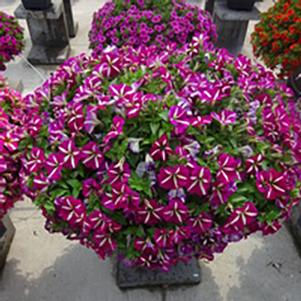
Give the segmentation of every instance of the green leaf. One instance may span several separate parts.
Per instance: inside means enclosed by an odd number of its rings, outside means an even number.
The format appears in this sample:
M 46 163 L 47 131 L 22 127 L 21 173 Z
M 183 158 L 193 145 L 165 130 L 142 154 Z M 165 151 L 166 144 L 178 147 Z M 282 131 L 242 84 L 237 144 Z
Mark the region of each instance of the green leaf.
M 160 123 L 151 123 L 150 126 L 152 134 L 155 135 L 157 134 L 160 127 Z
M 160 113 L 159 112 L 159 116 L 165 121 L 168 121 L 168 116 L 169 112 L 170 111 L 166 110 Z
M 133 172 L 129 180 L 129 184 L 132 189 L 137 191 L 145 193 L 147 196 L 152 197 L 151 186 L 151 182 L 149 178 L 143 177 L 145 178 L 141 178 L 134 172 Z
M 69 184 L 72 189 L 72 195 L 76 198 L 78 197 L 82 188 L 82 184 L 79 180 L 75 179 L 69 179 L 71 180 L 67 180 L 68 186 Z

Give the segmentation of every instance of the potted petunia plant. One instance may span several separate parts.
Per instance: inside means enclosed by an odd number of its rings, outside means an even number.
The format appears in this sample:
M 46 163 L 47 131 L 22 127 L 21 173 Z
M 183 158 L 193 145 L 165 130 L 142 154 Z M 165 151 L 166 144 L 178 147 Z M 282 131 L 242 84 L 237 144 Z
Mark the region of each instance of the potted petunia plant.
M 24 105 L 23 100 L 20 94 L 7 86 L 4 78 L 0 75 L 0 152 L 1 150 L 0 159 L 0 269 L 3 268 L 10 246 L 12 240 L 14 236 L 15 229 L 11 221 L 7 215 L 8 210 L 12 208 L 16 202 L 22 200 L 23 195 L 22 170 L 22 162 L 21 155 L 18 149 L 19 143 L 25 135 L 25 117 L 23 113 Z
M 290 216 L 291 208 L 300 200 L 300 117 L 296 110 L 291 90 L 276 80 L 273 74 L 260 65 L 252 65 L 249 59 L 241 55 L 235 59 L 224 50 L 204 50 L 203 40 L 195 37 L 190 45 L 175 53 L 166 51 L 158 55 L 143 49 L 136 50 L 129 47 L 108 51 L 94 57 L 82 55 L 69 59 L 38 89 L 25 100 L 43 116 L 34 140 L 29 135 L 22 145 L 25 155 L 27 193 L 41 209 L 46 219 L 46 228 L 52 233 L 59 232 L 93 250 L 103 259 L 117 252 L 120 260 L 131 266 L 167 271 L 179 262 L 186 262 L 193 258 L 213 260 L 216 253 L 222 253 L 230 243 L 239 241 L 258 231 L 266 235 L 278 232 L 282 222 Z
M 124 1 L 118 0 L 109 1 L 94 14 L 92 25 L 89 35 L 90 41 L 90 46 L 96 54 L 100 54 L 102 50 L 109 46 L 115 46 L 119 47 L 126 45 L 135 47 L 155 45 L 158 51 L 167 47 L 176 48 L 182 47 L 185 43 L 189 43 L 194 35 L 203 34 L 203 38 L 214 41 L 216 37 L 216 29 L 210 14 L 196 6 L 190 4 L 183 0 L 147 0 L 143 1 L 135 0 L 128 0 Z
M 19 25 L 17 20 L 12 16 L 0 11 L 0 46 L 1 44 L 0 53 L 0 70 L 5 70 L 6 68 L 4 64 L 8 62 L 13 59 L 16 55 L 20 54 L 24 47 L 24 39 L 23 28 Z

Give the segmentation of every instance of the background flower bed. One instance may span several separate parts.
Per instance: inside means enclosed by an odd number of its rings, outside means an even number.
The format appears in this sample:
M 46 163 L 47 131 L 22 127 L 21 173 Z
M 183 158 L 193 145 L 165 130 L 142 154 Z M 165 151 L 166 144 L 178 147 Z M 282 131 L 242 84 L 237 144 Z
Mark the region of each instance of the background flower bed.
M 148 45 L 156 45 L 159 49 L 163 49 L 168 45 L 175 47 L 180 47 L 187 43 L 189 43 L 194 35 L 203 34 L 203 39 L 214 40 L 216 37 L 216 29 L 210 15 L 196 6 L 189 4 L 182 0 L 135 0 L 129 1 L 113 0 L 105 4 L 99 11 L 94 14 L 91 30 L 89 34 L 90 40 L 90 48 L 94 49 L 94 52 L 100 54 L 102 50 L 109 46 L 114 45 L 118 47 L 125 45 L 136 47 Z
M 19 25 L 16 19 L 12 16 L 8 15 L 5 13 L 0 11 L 0 46 L 1 44 L 0 53 L 0 70 L 5 70 L 5 64 L 11 60 L 23 50 L 24 46 L 24 41 L 23 29 Z
M 94 250 L 102 259 L 117 250 L 121 257 L 129 264 L 166 269 L 180 260 L 188 260 L 193 256 L 212 260 L 215 253 L 221 253 L 230 242 L 238 241 L 257 231 L 267 234 L 276 232 L 300 198 L 299 164 L 300 160 L 300 122 L 290 90 L 277 82 L 272 74 L 259 65 L 252 66 L 250 60 L 242 55 L 235 59 L 224 50 L 203 52 L 201 39 L 195 38 L 192 44 L 174 55 L 166 53 L 153 56 L 146 49 L 135 50 L 128 48 L 105 53 L 95 58 L 83 55 L 70 59 L 40 88 L 26 98 L 27 103 L 44 115 L 44 123 L 39 122 L 33 139 L 29 136 L 22 143 L 22 148 L 28 153 L 26 161 L 28 193 L 42 209 L 47 220 L 46 227 L 50 232 L 60 232 Z
M 273 69 L 280 68 L 280 76 L 288 76 L 301 65 L 301 4 L 299 0 L 278 0 L 267 12 L 262 14 L 261 21 L 255 26 L 255 31 L 252 35 L 252 41 L 254 52 L 257 57 L 261 57 L 267 66 Z

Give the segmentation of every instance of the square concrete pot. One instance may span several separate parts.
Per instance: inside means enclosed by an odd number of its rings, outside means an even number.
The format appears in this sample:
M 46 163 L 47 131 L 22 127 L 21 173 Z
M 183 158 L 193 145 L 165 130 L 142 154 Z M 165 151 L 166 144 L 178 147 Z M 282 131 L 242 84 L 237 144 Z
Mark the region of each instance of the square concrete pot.
M 201 272 L 200 267 L 198 261 L 194 258 L 187 264 L 183 263 L 179 263 L 175 266 L 171 267 L 171 269 L 167 272 L 159 270 L 150 270 L 145 268 L 135 267 L 129 267 L 125 265 L 122 261 L 117 261 L 117 280 L 117 284 L 120 289 L 147 288 L 158 287 L 181 286 L 194 285 L 198 285 L 201 281 Z

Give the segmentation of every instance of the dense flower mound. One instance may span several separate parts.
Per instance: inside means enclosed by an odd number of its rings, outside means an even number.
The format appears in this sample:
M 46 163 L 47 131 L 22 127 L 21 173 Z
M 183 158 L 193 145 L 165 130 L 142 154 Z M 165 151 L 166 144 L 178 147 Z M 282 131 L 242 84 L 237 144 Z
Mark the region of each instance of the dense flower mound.
M 255 55 L 262 58 L 267 66 L 273 69 L 279 68 L 281 77 L 289 75 L 301 65 L 301 4 L 300 0 L 278 0 L 267 12 L 262 14 L 261 21 L 255 26 L 255 31 L 252 35 L 252 42 Z
M 282 221 L 289 217 L 292 206 L 298 203 L 300 197 L 301 127 L 299 116 L 295 109 L 291 91 L 275 80 L 274 76 L 260 65 L 253 66 L 248 58 L 241 56 L 234 58 L 223 49 L 204 53 L 200 40 L 196 39 L 185 51 L 175 54 L 161 53 L 151 58 L 145 50 L 119 49 L 104 53 L 96 58 L 80 55 L 65 62 L 44 85 L 26 97 L 28 103 L 49 114 L 36 139 L 27 143 L 28 192 L 42 209 L 47 220 L 46 227 L 50 232 L 60 232 L 94 250 L 102 259 L 116 251 L 126 263 L 151 268 L 167 269 L 181 260 L 188 260 L 192 257 L 211 259 L 231 242 L 238 241 L 257 231 L 267 235 L 280 229 Z
M 91 30 L 89 34 L 90 40 L 90 47 L 98 54 L 108 46 L 114 45 L 118 47 L 125 45 L 129 45 L 135 47 L 156 45 L 158 50 L 166 48 L 167 44 L 177 47 L 182 46 L 186 43 L 191 42 L 193 35 L 203 34 L 204 39 L 214 40 L 216 37 L 216 31 L 215 26 L 209 14 L 195 6 L 189 4 L 182 0 L 119 0 L 114 0 L 106 3 L 99 11 L 94 14 Z
M 24 40 L 23 29 L 19 25 L 16 19 L 12 16 L 8 15 L 5 13 L 0 11 L 0 70 L 5 70 L 5 63 L 8 62 L 21 52 L 24 47 L 23 38 Z
M 21 95 L 14 90 L 8 87 L 4 79 L 0 75 L 0 220 L 6 214 L 9 209 L 13 207 L 14 203 L 22 199 L 22 186 L 23 186 L 21 174 L 22 168 L 22 164 L 18 147 L 19 143 L 24 137 L 24 117 L 23 113 L 24 105 Z

